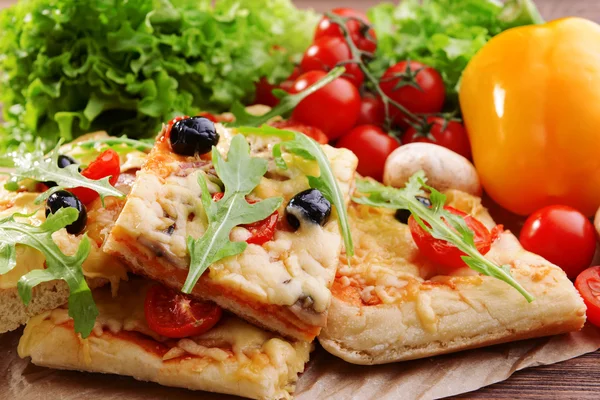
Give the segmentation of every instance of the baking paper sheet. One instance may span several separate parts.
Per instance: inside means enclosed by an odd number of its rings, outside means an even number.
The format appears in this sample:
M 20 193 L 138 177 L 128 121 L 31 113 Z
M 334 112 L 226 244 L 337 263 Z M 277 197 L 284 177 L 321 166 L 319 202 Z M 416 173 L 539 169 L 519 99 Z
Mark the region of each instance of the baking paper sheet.
M 574 333 L 546 338 L 529 340 L 420 360 L 376 366 L 360 366 L 349 364 L 328 354 L 321 348 L 317 348 L 298 384 L 295 399 L 300 400 L 331 399 L 431 399 L 450 396 L 474 390 L 506 379 L 514 372 L 527 367 L 555 363 L 600 349 L 600 330 L 592 326 L 586 326 L 582 331 Z M 68 400 L 176 400 L 200 399 L 207 400 L 233 400 L 237 397 L 163 387 L 157 384 L 138 382 L 131 378 L 108 375 L 53 370 L 35 366 L 27 360 L 21 360 L 16 353 L 16 348 L 21 330 L 0 336 L 0 399 L 16 399 L 39 400 L 55 399 Z

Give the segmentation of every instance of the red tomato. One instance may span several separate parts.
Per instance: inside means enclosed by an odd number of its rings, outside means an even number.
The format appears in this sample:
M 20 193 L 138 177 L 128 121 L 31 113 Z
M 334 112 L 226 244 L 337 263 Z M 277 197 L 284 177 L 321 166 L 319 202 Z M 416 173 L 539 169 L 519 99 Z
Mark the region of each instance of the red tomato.
M 385 121 L 385 107 L 383 102 L 380 97 L 377 97 L 370 93 L 366 93 L 361 100 L 361 103 L 359 115 L 356 125 L 370 125 L 383 126 Z
M 575 282 L 575 286 L 582 297 L 587 308 L 586 314 L 588 321 L 597 326 L 600 327 L 600 266 L 595 266 L 586 269 L 578 275 Z
M 277 121 L 269 123 L 269 125 L 279 129 L 290 130 L 302 133 L 311 138 L 321 144 L 327 144 L 328 140 L 327 136 L 318 128 L 290 120 L 285 120 L 281 121 Z
M 468 136 L 463 124 L 455 121 L 447 121 L 439 117 L 428 117 L 426 123 L 418 129 L 414 127 L 408 128 L 403 137 L 403 143 L 423 142 L 428 143 L 433 143 L 447 148 L 459 154 L 468 159 L 471 159 L 471 148 Z
M 287 77 L 286 81 L 293 81 L 297 79 L 302 73 L 302 71 L 299 66 L 295 66 L 292 72 L 288 78 Z
M 388 69 L 381 78 L 379 86 L 387 96 L 401 105 L 411 112 L 417 114 L 436 113 L 441 111 L 445 100 L 445 89 L 443 80 L 440 74 L 433 68 L 414 61 L 401 61 Z M 405 117 L 403 113 L 395 107 L 391 105 L 390 112 L 393 117 L 396 124 L 406 126 Z
M 149 289 L 146 295 L 144 307 L 145 315 L 148 326 L 151 330 L 163 336 L 170 338 L 182 338 L 192 336 L 199 335 L 209 330 L 220 320 L 222 313 L 221 308 L 212 302 L 205 302 L 194 299 L 184 294 L 158 284 L 156 284 Z
M 364 25 L 355 20 L 347 20 L 346 25 L 347 29 L 355 45 L 361 50 L 373 53 L 377 47 L 375 31 L 373 29 L 369 29 L 367 34 L 364 33 Z M 343 34 L 338 25 L 330 21 L 325 15 L 318 24 L 315 34 L 315 40 L 324 37 L 338 37 L 343 38 Z M 357 18 L 367 24 L 369 24 L 369 20 L 365 14 L 359 11 L 349 8 L 337 8 L 332 10 L 332 13 L 344 17 Z
M 339 37 L 323 37 L 316 40 L 306 51 L 301 62 L 300 67 L 305 72 L 317 70 L 328 71 L 332 69 L 341 62 L 347 61 L 352 59 L 351 51 L 345 41 Z M 364 80 L 364 76 L 360 68 L 357 64 L 344 64 L 346 70 L 343 77 L 352 82 L 355 86 L 360 87 Z
M 246 239 L 246 243 L 251 244 L 261 245 L 273 239 L 279 217 L 278 211 L 274 211 L 271 215 L 263 220 L 248 224 L 240 225 L 250 232 L 250 237 Z M 222 192 L 214 193 L 212 197 L 214 201 L 218 201 L 222 199 L 224 195 Z M 256 201 L 248 199 L 246 200 L 251 204 L 255 203 Z
M 112 148 L 103 152 L 82 171 L 81 174 L 86 177 L 93 180 L 98 180 L 110 176 L 109 180 L 110 184 L 114 186 L 118 179 L 120 174 L 120 160 L 118 154 Z M 77 187 L 68 190 L 80 199 L 83 204 L 89 204 L 98 197 L 98 193 L 91 189 L 83 187 Z
M 316 127 L 322 130 L 330 140 L 336 139 L 349 130 L 355 125 L 360 108 L 360 95 L 357 88 L 345 78 L 337 78 L 332 82 L 308 96 L 297 105 L 292 114 L 292 120 Z M 293 94 L 300 92 L 324 77 L 326 73 L 322 71 L 310 71 L 300 76 L 289 91 Z
M 380 128 L 374 125 L 362 125 L 354 128 L 337 142 L 337 147 L 347 148 L 355 153 L 359 160 L 357 171 L 362 175 L 371 177 L 382 182 L 385 163 L 387 158 L 392 151 L 399 147 L 399 143 Z
M 449 271 L 466 266 L 461 257 L 466 255 L 456 247 L 446 241 L 434 238 L 419 225 L 412 215 L 408 222 L 412 236 L 420 251 L 427 257 Z M 483 256 L 490 250 L 493 239 L 492 235 L 488 229 L 478 220 L 471 216 L 461 211 L 445 205 L 444 209 L 455 215 L 462 216 L 466 224 L 474 233 L 474 242 L 477 249 Z
M 219 115 L 213 114 L 209 112 L 201 112 L 197 115 L 206 118 L 215 123 L 229 122 L 233 122 L 235 118 L 229 116 Z
M 596 249 L 596 236 L 594 227 L 584 215 L 572 207 L 560 205 L 555 205 L 542 208 L 529 216 L 520 232 L 520 241 L 524 248 L 543 257 L 552 263 L 562 268 L 570 279 L 575 279 L 580 272 L 590 266 Z
M 277 88 L 277 86 L 269 83 L 266 77 L 262 77 L 256 84 L 256 90 L 254 104 L 261 104 L 273 107 L 279 103 L 279 99 L 272 94 L 273 89 Z

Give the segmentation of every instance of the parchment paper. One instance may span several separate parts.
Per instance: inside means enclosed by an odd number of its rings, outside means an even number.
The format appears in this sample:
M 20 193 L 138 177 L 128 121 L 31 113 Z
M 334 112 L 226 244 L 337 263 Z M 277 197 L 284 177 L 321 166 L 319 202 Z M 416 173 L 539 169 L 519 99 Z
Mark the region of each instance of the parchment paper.
M 420 360 L 377 366 L 360 366 L 349 364 L 328 354 L 321 348 L 317 348 L 298 384 L 295 399 L 300 400 L 331 399 L 431 399 L 450 396 L 474 390 L 506 379 L 514 372 L 527 367 L 555 363 L 600 349 L 600 330 L 592 326 L 586 326 L 581 332 L 545 338 L 529 340 Z M 53 370 L 35 366 L 27 360 L 21 360 L 16 353 L 16 348 L 21 330 L 0 336 L 0 399 L 16 399 L 39 400 L 55 399 L 68 400 L 82 399 L 91 400 L 190 400 L 194 399 L 213 400 L 234 400 L 238 397 L 163 387 L 152 383 L 137 382 L 132 378 L 106 375 Z

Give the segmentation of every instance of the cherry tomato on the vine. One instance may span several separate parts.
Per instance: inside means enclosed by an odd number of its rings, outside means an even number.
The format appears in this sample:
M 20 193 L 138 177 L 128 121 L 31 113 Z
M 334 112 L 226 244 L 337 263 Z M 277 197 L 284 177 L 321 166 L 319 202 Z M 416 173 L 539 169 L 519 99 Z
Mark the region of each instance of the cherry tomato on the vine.
M 340 138 L 337 143 L 337 147 L 342 147 L 350 150 L 355 153 L 359 161 L 357 170 L 361 175 L 371 177 L 382 182 L 384 168 L 387 157 L 399 146 L 399 142 L 387 134 L 380 128 L 374 125 L 361 125 L 355 127 L 349 132 Z
M 162 285 L 156 284 L 149 289 L 146 295 L 144 309 L 147 324 L 151 330 L 163 336 L 170 338 L 182 338 L 192 336 L 199 335 L 209 330 L 220 320 L 222 313 L 222 309 L 214 303 L 200 301 Z
M 98 180 L 109 176 L 109 183 L 114 186 L 118 179 L 120 174 L 120 162 L 119 155 L 113 149 L 109 149 L 100 154 L 95 160 L 90 163 L 88 167 L 81 171 L 81 175 L 93 180 Z M 76 187 L 68 190 L 78 197 L 83 204 L 89 204 L 99 196 L 97 192 L 91 189 L 83 187 Z
M 427 117 L 426 123 L 416 129 L 413 125 L 407 129 L 402 139 L 404 143 L 422 142 L 429 143 L 433 143 L 447 148 L 459 154 L 468 159 L 471 159 L 471 148 L 468 135 L 462 123 L 455 121 L 447 121 L 440 117 L 433 117 Z
M 524 248 L 543 257 L 563 269 L 570 279 L 575 279 L 580 272 L 591 265 L 596 247 L 596 234 L 592 223 L 581 213 L 572 207 L 561 205 L 555 205 L 542 208 L 529 216 L 520 232 L 520 241 Z
M 408 222 L 411 234 L 420 251 L 427 257 L 448 272 L 466 265 L 461 257 L 466 255 L 455 246 L 444 240 L 434 238 L 431 234 L 425 231 L 411 215 Z M 461 216 L 464 220 L 466 224 L 474 233 L 474 242 L 477 249 L 484 256 L 490 249 L 497 232 L 493 236 L 485 225 L 475 218 L 461 211 L 445 205 L 444 209 L 455 215 Z
M 254 101 L 255 104 L 261 104 L 273 107 L 279 103 L 279 99 L 272 94 L 272 90 L 277 88 L 278 86 L 268 82 L 267 78 L 263 77 L 256 84 L 255 100 Z
M 362 97 L 359 115 L 356 125 L 366 125 L 366 124 L 379 126 L 383 126 L 385 122 L 385 107 L 383 102 L 380 97 L 374 95 L 370 93 L 367 93 Z
M 588 321 L 597 326 L 600 327 L 600 266 L 595 266 L 586 269 L 578 275 L 575 281 L 575 286 L 583 299 L 587 309 L 586 314 Z
M 445 88 L 443 80 L 440 74 L 433 68 L 415 61 L 402 61 L 388 68 L 380 80 L 379 86 L 386 95 L 409 111 L 416 114 L 429 114 L 441 112 L 445 99 Z M 407 126 L 406 122 L 407 116 L 397 108 L 390 104 L 390 112 L 394 119 L 395 123 L 402 126 Z
M 318 39 L 307 49 L 300 64 L 300 68 L 305 72 L 316 70 L 328 71 L 334 68 L 338 64 L 352 59 L 351 51 L 346 43 L 342 38 L 336 37 L 328 37 L 326 36 Z M 346 71 L 342 76 L 352 82 L 355 86 L 360 87 L 364 80 L 364 76 L 359 66 L 354 63 L 349 63 L 344 65 Z
M 334 140 L 352 128 L 356 123 L 360 107 L 360 95 L 357 88 L 350 82 L 344 78 L 338 78 L 314 93 L 310 94 L 297 105 L 292 114 L 292 120 L 316 127 L 322 130 L 330 140 Z M 289 92 L 293 94 L 301 91 L 320 80 L 327 74 L 323 71 L 311 71 L 301 75 L 294 83 Z
M 304 124 L 291 120 L 285 120 L 281 121 L 275 121 L 268 124 L 274 127 L 280 129 L 296 131 L 304 134 L 321 144 L 327 144 L 328 140 L 327 136 L 318 128 Z
M 375 32 L 372 28 L 365 32 L 364 25 L 356 20 L 347 20 L 346 26 L 352 40 L 359 49 L 368 52 L 374 52 L 377 46 Z M 327 36 L 338 37 L 343 38 L 343 34 L 338 25 L 332 22 L 328 17 L 324 16 L 318 24 L 315 34 L 315 40 Z M 349 8 L 335 8 L 331 12 L 342 17 L 352 18 L 356 18 L 369 25 L 369 20 L 365 14 L 359 11 Z

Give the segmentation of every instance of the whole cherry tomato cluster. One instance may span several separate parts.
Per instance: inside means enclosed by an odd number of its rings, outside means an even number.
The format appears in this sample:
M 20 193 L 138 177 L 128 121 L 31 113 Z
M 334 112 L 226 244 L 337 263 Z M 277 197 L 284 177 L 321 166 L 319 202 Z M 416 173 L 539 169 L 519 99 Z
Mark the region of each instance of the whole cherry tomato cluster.
M 470 145 L 464 126 L 457 120 L 441 114 L 445 103 L 445 88 L 442 76 L 433 68 L 418 62 L 406 60 L 393 65 L 378 79 L 372 75 L 369 69 L 369 62 L 374 58 L 377 47 L 376 33 L 371 27 L 366 14 L 350 8 L 336 8 L 322 18 L 316 29 L 314 40 L 293 72 L 278 88 L 293 94 L 303 90 L 321 79 L 334 67 L 342 65 L 347 69 L 344 75 L 306 98 L 296 107 L 291 116 L 291 123 L 313 128 L 309 134 L 315 139 L 315 130 L 322 132 L 330 142 L 353 151 L 359 158 L 358 173 L 382 181 L 385 161 L 389 154 L 402 143 L 421 142 L 435 143 L 448 148 L 467 158 L 471 157 Z M 263 78 L 257 83 L 256 103 L 275 106 L 279 100 L 271 93 L 276 87 Z

